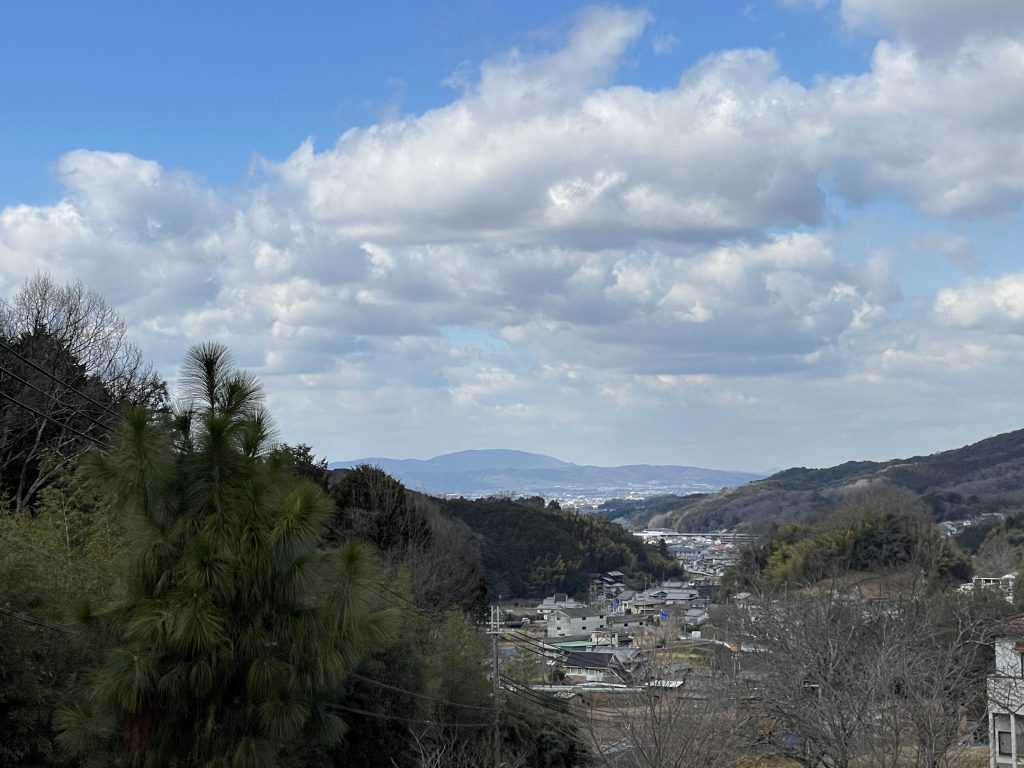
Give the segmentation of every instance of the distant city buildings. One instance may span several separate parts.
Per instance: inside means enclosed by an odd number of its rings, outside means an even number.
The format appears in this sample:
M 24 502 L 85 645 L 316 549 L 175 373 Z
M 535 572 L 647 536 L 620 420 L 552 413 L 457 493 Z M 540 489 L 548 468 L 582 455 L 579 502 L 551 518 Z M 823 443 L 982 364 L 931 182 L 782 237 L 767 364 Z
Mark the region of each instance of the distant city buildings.
M 755 541 L 757 537 L 749 534 L 735 533 L 682 533 L 667 529 L 647 529 L 634 533 L 646 543 L 657 546 L 663 541 L 671 557 L 677 560 L 686 570 L 692 585 L 717 583 L 725 571 L 739 560 L 741 552 Z

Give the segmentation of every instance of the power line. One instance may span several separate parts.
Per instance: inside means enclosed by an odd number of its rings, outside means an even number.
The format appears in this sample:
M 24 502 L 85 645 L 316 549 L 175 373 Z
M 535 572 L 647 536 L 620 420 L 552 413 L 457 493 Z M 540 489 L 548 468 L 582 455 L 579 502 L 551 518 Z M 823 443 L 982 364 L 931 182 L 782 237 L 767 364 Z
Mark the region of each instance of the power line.
M 83 637 L 107 648 L 120 648 L 118 644 L 89 632 L 66 625 L 46 621 L 25 613 L 16 611 L 0 606 L 0 614 L 19 621 L 64 634 L 79 637 Z
M 86 440 L 90 441 L 101 447 L 106 447 L 106 444 L 97 437 L 89 435 L 42 412 L 22 402 L 2 389 L 0 389 L 0 395 L 16 405 L 25 409 L 40 417 L 70 431 Z
M 388 719 L 417 724 L 426 725 L 439 725 L 444 727 L 467 728 L 473 728 L 475 729 L 492 727 L 493 722 L 479 723 L 463 723 L 459 722 L 449 723 L 439 722 L 435 720 L 431 720 L 419 718 L 413 718 L 380 712 L 373 712 L 359 708 L 333 703 L 326 706 L 329 708 L 336 709 L 361 715 L 382 719 Z
M 436 618 L 443 621 L 447 618 L 443 613 L 430 609 L 418 605 L 402 594 L 391 589 L 385 585 L 381 585 L 381 589 L 395 597 L 412 608 L 418 613 L 425 618 Z
M 76 634 L 74 630 L 66 626 L 57 624 L 53 624 L 41 619 L 16 611 L 0 606 L 0 614 L 4 615 L 19 621 L 66 634 Z
M 23 355 L 4 341 L 0 341 L 0 347 L 16 357 L 20 360 L 57 383 L 78 394 L 95 405 L 105 410 L 113 416 L 118 417 L 119 415 L 113 410 L 59 378 L 54 374 L 42 368 L 36 363 Z
M 493 712 L 494 708 L 490 706 L 486 707 L 475 705 L 458 703 L 445 699 L 424 694 L 417 693 L 406 689 L 369 678 L 354 672 L 348 672 L 349 676 L 369 683 L 380 687 L 398 692 L 417 698 L 445 705 L 467 709 L 489 712 Z
M 546 657 L 550 657 L 555 651 L 543 642 L 523 633 L 518 632 L 514 630 L 510 630 L 503 635 L 512 642 L 524 644 L 515 646 L 519 649 L 537 654 Z
M 393 720 L 413 724 L 442 726 L 446 728 L 481 729 L 493 726 L 493 721 L 484 723 L 442 722 L 421 718 L 415 718 L 381 712 L 374 712 L 360 708 L 336 703 L 327 704 L 329 708 L 373 718 Z M 84 636 L 107 647 L 120 647 L 119 645 L 64 625 L 46 621 L 30 615 L 0 606 L 0 614 L 21 622 L 64 634 L 76 636 Z M 539 694 L 504 676 L 499 676 L 503 686 L 512 693 L 529 702 L 571 719 L 574 713 L 566 710 Z M 496 708 L 464 704 L 415 692 L 366 677 L 350 671 L 349 676 L 388 689 L 431 702 L 485 712 L 493 712 Z M 579 735 L 553 722 L 547 725 L 567 737 L 578 739 Z M 532 723 L 525 715 L 509 710 L 503 710 L 506 716 L 514 718 L 527 725 Z
M 502 674 L 500 680 L 503 686 L 511 692 L 517 694 L 525 700 L 528 700 L 539 706 L 551 709 L 555 709 L 554 702 L 546 697 L 534 691 L 528 687 Z M 561 709 L 558 709 L 559 713 L 563 713 Z
M 71 410 L 75 414 L 85 417 L 104 430 L 109 429 L 109 425 L 104 424 L 92 416 L 77 408 L 68 405 L 61 400 L 58 394 L 47 392 L 34 384 L 22 378 L 12 371 L 0 365 L 0 372 L 13 378 L 43 395 L 51 398 L 60 405 Z
M 4 615 L 22 622 L 65 634 L 77 636 L 83 635 L 103 644 L 114 647 L 120 647 L 66 625 L 46 621 L 25 613 L 16 611 L 0 606 L 0 614 Z M 489 713 L 494 711 L 494 707 L 486 707 L 455 702 L 441 698 L 418 693 L 401 687 L 388 684 L 350 671 L 347 676 L 362 680 L 376 686 L 405 694 L 417 698 L 449 706 L 475 710 Z M 426 724 L 433 724 L 432 721 L 411 719 L 392 716 L 396 719 L 405 719 Z M 501 681 L 518 686 L 519 684 L 503 676 Z M 491 722 L 484 724 L 470 724 L 475 727 L 490 726 Z M 362 711 L 357 713 L 375 716 L 379 714 Z

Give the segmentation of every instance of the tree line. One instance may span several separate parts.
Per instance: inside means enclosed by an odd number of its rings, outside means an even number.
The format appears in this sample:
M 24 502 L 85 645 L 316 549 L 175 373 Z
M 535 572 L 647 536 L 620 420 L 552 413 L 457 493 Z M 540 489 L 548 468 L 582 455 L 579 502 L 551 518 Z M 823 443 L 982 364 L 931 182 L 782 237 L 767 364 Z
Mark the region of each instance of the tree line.
M 591 574 L 614 570 L 621 570 L 632 584 L 682 576 L 685 570 L 673 559 L 665 557 L 620 526 L 598 517 L 560 508 L 553 502 L 546 503 L 539 497 L 526 498 L 496 497 L 482 500 L 449 499 L 440 502 L 440 508 L 448 516 L 461 521 L 480 537 L 481 562 L 493 593 L 509 597 L 539 598 L 558 591 L 585 598 L 589 587 Z
M 484 668 L 485 648 L 474 619 L 487 591 L 470 531 L 371 466 L 333 478 L 308 446 L 280 446 L 257 379 L 237 367 L 225 347 L 208 343 L 190 349 L 173 399 L 125 339 L 123 324 L 98 296 L 77 285 L 66 290 L 39 276 L 9 303 L 0 364 L 4 450 L 0 461 L 0 766 L 375 766 L 476 765 L 497 743 L 520 764 L 571 766 L 581 761 L 582 749 L 567 718 L 514 696 L 495 701 Z M 84 333 L 117 358 L 105 366 L 71 344 Z
M 723 577 L 723 588 L 734 591 L 757 588 L 761 584 L 776 586 L 812 583 L 850 573 L 886 573 L 905 572 L 924 589 L 934 591 L 964 583 L 971 575 L 970 559 L 953 540 L 940 535 L 920 498 L 904 489 L 874 488 L 848 494 L 844 501 L 829 517 L 815 523 L 782 523 L 771 526 L 766 536 L 743 552 L 739 563 Z

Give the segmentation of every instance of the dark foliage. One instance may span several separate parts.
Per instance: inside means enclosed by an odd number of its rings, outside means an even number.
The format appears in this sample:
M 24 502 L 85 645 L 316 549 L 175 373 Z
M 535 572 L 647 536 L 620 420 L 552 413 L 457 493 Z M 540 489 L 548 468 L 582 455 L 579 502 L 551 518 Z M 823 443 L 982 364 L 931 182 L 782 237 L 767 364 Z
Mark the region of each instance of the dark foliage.
M 442 511 L 463 521 L 482 538 L 483 565 L 492 595 L 508 597 L 538 597 L 556 591 L 578 594 L 586 594 L 591 573 L 612 570 L 620 570 L 642 583 L 644 575 L 658 578 L 682 575 L 682 569 L 677 563 L 660 557 L 654 548 L 645 545 L 624 529 L 603 519 L 566 510 L 549 509 L 535 499 L 492 498 L 479 500 L 453 499 L 440 502 Z
M 431 530 L 426 515 L 417 506 L 403 484 L 378 467 L 363 465 L 349 470 L 339 470 L 330 491 L 336 505 L 328 541 L 339 541 L 353 534 L 385 552 L 404 549 L 412 545 L 422 545 L 429 541 Z
M 749 589 L 766 582 L 773 585 L 795 585 L 815 582 L 849 572 L 891 572 L 914 568 L 923 575 L 930 590 L 965 581 L 970 575 L 969 560 L 953 543 L 940 535 L 912 492 L 869 493 L 848 502 L 846 506 L 829 517 L 812 525 L 789 523 L 773 526 L 763 541 L 743 552 L 740 561 L 723 579 L 726 589 Z

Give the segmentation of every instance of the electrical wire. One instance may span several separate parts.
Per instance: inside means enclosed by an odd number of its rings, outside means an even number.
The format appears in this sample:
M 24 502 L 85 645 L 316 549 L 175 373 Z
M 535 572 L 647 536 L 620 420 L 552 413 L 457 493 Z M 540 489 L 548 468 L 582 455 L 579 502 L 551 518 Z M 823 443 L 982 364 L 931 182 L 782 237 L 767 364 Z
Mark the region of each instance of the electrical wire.
M 464 704 L 441 698 L 415 692 L 396 686 L 381 682 L 354 672 L 349 672 L 348 676 L 352 677 L 382 688 L 402 693 L 412 697 L 449 706 L 481 711 L 494 712 L 493 706 L 486 707 L 469 704 Z
M 1 365 L 0 366 L 0 373 L 8 375 L 24 385 L 27 386 L 46 397 L 51 398 L 59 405 L 70 409 L 73 413 L 84 417 L 91 421 L 102 429 L 106 430 L 109 429 L 109 425 L 103 423 L 96 419 L 92 416 L 77 408 L 68 405 L 61 400 L 58 394 L 46 391 L 34 384 L 22 378 L 17 374 Z M 81 394 L 76 389 L 76 393 Z
M 75 630 L 64 625 L 54 624 L 32 616 L 0 606 L 0 614 L 25 623 L 45 628 L 66 634 L 76 634 Z
M 326 706 L 333 709 L 363 716 L 423 725 L 442 725 L 446 727 L 481 729 L 493 727 L 494 721 L 479 723 L 440 723 L 434 720 L 408 717 L 380 712 L 375 712 L 355 707 L 334 703 Z M 524 702 L 544 708 L 559 716 L 574 719 L 574 713 L 504 675 L 499 675 L 499 681 L 504 689 Z M 83 636 L 109 647 L 119 647 L 118 645 L 68 626 L 46 621 L 30 615 L 0 606 L 0 614 L 25 623 L 68 635 Z M 378 681 L 350 671 L 349 676 L 383 688 L 435 703 L 489 713 L 494 712 L 494 708 L 460 703 L 419 693 Z M 515 718 L 527 726 L 533 724 L 525 715 L 511 710 L 501 709 L 502 716 Z M 548 726 L 569 738 L 579 739 L 579 735 L 555 722 L 549 722 Z M 604 722 L 613 722 L 601 717 Z
M 494 726 L 494 721 L 482 723 L 441 723 L 431 720 L 419 718 L 413 718 L 380 712 L 373 712 L 359 708 L 333 703 L 325 706 L 330 709 L 335 709 L 374 718 L 395 720 L 405 722 L 424 725 L 441 725 L 445 727 L 468 728 L 490 728 Z
M 74 392 L 95 405 L 105 410 L 113 416 L 117 417 L 119 414 L 107 406 L 101 403 L 67 383 L 63 381 L 54 374 L 42 368 L 36 363 L 23 355 L 9 345 L 5 341 L 0 341 L 0 347 L 34 369 L 61 385 Z
M 22 622 L 72 636 L 85 638 L 97 644 L 110 648 L 120 648 L 118 644 L 82 629 L 43 620 L 25 613 L 16 611 L 0 606 L 0 614 Z
M 95 436 L 89 435 L 42 412 L 20 401 L 12 395 L 1 389 L 0 390 L 0 396 L 46 420 L 52 422 L 65 429 L 101 447 L 107 447 L 105 443 Z
M 435 618 L 443 621 L 447 618 L 444 614 L 438 611 L 426 608 L 418 605 L 404 595 L 381 584 L 381 589 L 412 608 L 424 618 Z
M 505 633 L 504 637 L 514 643 L 517 642 L 522 644 L 515 647 L 543 656 L 549 657 L 558 651 L 543 642 L 523 633 L 518 633 L 513 630 Z

